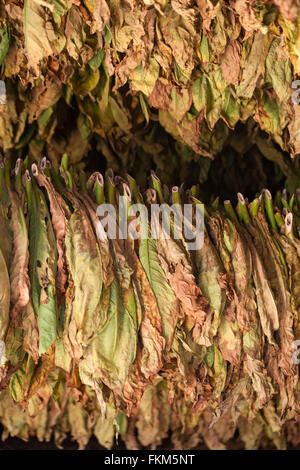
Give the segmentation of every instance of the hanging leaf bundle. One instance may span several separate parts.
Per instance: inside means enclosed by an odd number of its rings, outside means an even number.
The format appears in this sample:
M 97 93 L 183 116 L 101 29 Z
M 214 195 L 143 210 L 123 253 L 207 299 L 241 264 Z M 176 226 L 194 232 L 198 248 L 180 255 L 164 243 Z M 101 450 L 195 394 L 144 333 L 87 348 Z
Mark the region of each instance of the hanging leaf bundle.
M 299 27 L 299 3 L 295 1 L 217 0 L 128 1 L 84 0 L 4 0 L 0 7 L 0 54 L 1 76 L 6 87 L 6 104 L 0 104 L 0 143 L 4 150 L 18 150 L 19 156 L 25 157 L 28 148 L 37 160 L 46 154 L 51 161 L 58 161 L 63 153 L 67 152 L 72 162 L 79 162 L 93 147 L 104 156 L 115 171 L 134 165 L 135 160 L 152 159 L 166 171 L 166 154 L 169 161 L 175 155 L 183 163 L 202 156 L 212 158 L 223 149 L 230 131 L 240 122 L 253 124 L 248 137 L 253 137 L 253 129 L 262 129 L 284 150 L 293 156 L 299 154 L 299 86 L 295 82 L 300 72 Z
M 209 449 L 224 449 L 237 432 L 246 449 L 272 446 L 281 449 L 300 444 L 299 403 L 299 386 L 300 292 L 300 193 L 278 192 L 273 199 L 266 189 L 251 202 L 238 193 L 236 202 L 214 200 L 212 204 L 203 206 L 198 198 L 198 188 L 167 187 L 152 173 L 148 190 L 141 190 L 130 175 L 125 181 L 108 170 L 104 176 L 99 173 L 87 174 L 69 165 L 65 154 L 59 166 L 54 166 L 45 158 L 38 164 L 19 158 L 12 172 L 9 158 L 0 164 L 0 274 L 0 421 L 4 428 L 3 438 L 17 436 L 25 440 L 34 434 L 41 441 L 53 438 L 59 447 L 69 432 L 83 449 L 93 434 L 106 449 L 122 438 L 128 449 L 158 448 L 167 437 L 174 449 L 190 449 L 204 443 Z M 186 235 L 175 237 L 175 218 L 170 218 L 170 238 L 162 236 L 163 225 L 160 218 L 156 219 L 156 237 L 150 232 L 151 218 L 146 228 L 150 236 L 142 237 L 141 215 L 133 215 L 131 209 L 135 203 L 142 214 L 142 206 L 150 210 L 153 204 L 181 207 L 188 203 L 193 207 L 191 226 L 195 226 L 195 214 L 200 207 L 204 216 L 203 245 L 189 250 Z M 120 214 L 120 195 L 125 203 L 125 219 L 136 227 L 137 236 L 117 230 L 115 238 L 107 236 L 107 215 L 99 215 L 98 208 L 108 203 Z

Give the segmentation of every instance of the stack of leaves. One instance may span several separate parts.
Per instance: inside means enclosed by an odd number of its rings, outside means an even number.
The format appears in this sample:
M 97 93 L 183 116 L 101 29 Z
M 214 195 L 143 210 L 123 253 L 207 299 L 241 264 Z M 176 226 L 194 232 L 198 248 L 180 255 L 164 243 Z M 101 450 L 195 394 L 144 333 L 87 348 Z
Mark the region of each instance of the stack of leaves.
M 240 121 L 245 122 L 251 117 L 258 128 L 267 132 L 281 148 L 293 155 L 300 153 L 300 136 L 299 132 L 300 108 L 290 99 L 293 92 L 297 101 L 299 97 L 297 89 L 292 88 L 292 81 L 300 72 L 300 21 L 298 0 L 281 1 L 247 0 L 121 0 L 4 0 L 0 7 L 0 56 L 1 76 L 6 87 L 6 104 L 0 104 L 0 143 L 4 150 L 15 149 L 22 158 L 29 152 L 38 159 L 46 154 L 51 161 L 59 160 L 61 154 L 67 152 L 73 162 L 81 160 L 93 143 L 116 172 L 132 164 L 136 154 L 145 159 L 152 155 L 158 160 L 166 155 L 172 159 L 169 145 L 170 135 L 177 144 L 177 156 L 184 161 L 192 156 L 214 157 L 223 147 L 229 131 Z
M 221 205 L 218 199 L 207 207 L 199 202 L 196 185 L 186 192 L 182 186 L 170 189 L 161 183 L 156 174 L 151 174 L 151 187 L 142 195 L 133 177 L 128 176 L 126 181 L 107 170 L 104 178 L 100 173 L 86 174 L 70 167 L 65 155 L 57 168 L 45 158 L 38 164 L 18 159 L 12 173 L 9 158 L 0 165 L 0 421 L 4 427 L 4 438 L 10 434 L 26 440 L 33 434 L 41 441 L 53 438 L 59 446 L 70 432 L 82 449 L 94 433 L 102 446 L 110 448 L 119 434 L 129 449 L 160 446 L 167 436 L 175 449 L 190 449 L 204 442 L 210 449 L 223 449 L 237 433 L 247 449 L 269 446 L 281 448 L 300 444 L 299 409 L 300 398 L 297 347 L 300 337 L 300 192 L 289 196 L 285 190 L 277 193 L 273 201 L 269 191 L 265 190 L 250 203 L 239 193 L 236 209 L 228 200 Z M 193 209 L 190 226 L 196 228 L 198 210 L 204 215 L 203 245 L 189 250 L 185 233 L 175 237 L 176 219 L 170 217 L 170 238 L 162 236 L 162 219 L 155 218 L 155 237 L 148 224 L 144 235 L 141 215 L 144 207 L 151 209 L 157 203 L 178 207 L 188 202 Z M 136 227 L 137 237 L 118 229 L 115 239 L 107 233 L 108 213 L 97 215 L 104 203 L 114 207 L 122 228 L 120 200 L 125 206 L 125 219 Z M 140 213 L 132 214 L 133 203 Z

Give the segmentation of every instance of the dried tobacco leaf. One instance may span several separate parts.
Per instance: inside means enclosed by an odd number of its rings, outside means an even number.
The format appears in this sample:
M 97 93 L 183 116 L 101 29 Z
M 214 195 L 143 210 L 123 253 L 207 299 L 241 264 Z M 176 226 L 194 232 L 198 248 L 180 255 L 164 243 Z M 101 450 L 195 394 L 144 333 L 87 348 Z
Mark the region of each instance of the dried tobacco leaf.
M 264 446 L 265 439 L 277 448 L 285 448 L 291 435 L 291 422 L 297 420 L 299 373 L 296 362 L 295 346 L 299 333 L 299 309 L 297 275 L 299 268 L 297 221 L 299 217 L 298 202 L 294 196 L 288 199 L 287 192 L 278 193 L 273 201 L 266 189 L 251 204 L 239 193 L 236 212 L 229 200 L 222 207 L 217 200 L 204 208 L 203 245 L 194 251 L 188 249 L 186 233 L 179 238 L 174 237 L 179 225 L 174 218 L 169 219 L 170 238 L 164 238 L 166 227 L 153 211 L 145 227 L 137 214 L 160 199 L 168 208 L 191 202 L 195 210 L 199 204 L 193 188 L 187 193 L 174 186 L 171 192 L 152 173 L 152 187 L 145 192 L 146 207 L 135 180 L 128 176 L 128 184 L 108 170 L 105 180 L 99 172 L 89 177 L 75 167 L 69 166 L 65 155 L 58 172 L 47 164 L 46 160 L 25 170 L 24 179 L 17 170 L 14 181 L 7 176 L 1 182 L 1 214 L 7 242 L 1 241 L 10 264 L 10 278 L 6 259 L 0 251 L 0 260 L 3 267 L 2 330 L 5 358 L 1 371 L 1 384 L 4 407 L 0 407 L 0 418 L 7 433 L 26 439 L 30 433 L 48 440 L 53 433 L 58 446 L 70 431 L 81 447 L 85 447 L 93 433 L 107 449 L 114 445 L 114 437 L 119 434 L 129 448 L 158 447 L 170 432 L 173 445 L 185 449 L 203 442 L 211 449 L 225 449 L 236 430 L 248 450 Z M 116 238 L 112 240 L 106 230 L 107 217 L 97 215 L 97 206 L 110 201 L 118 217 Z M 126 238 L 120 229 L 125 219 L 132 224 Z M 21 295 L 9 298 L 13 284 Z M 133 237 L 133 225 L 138 231 L 137 239 Z M 135 202 L 139 211 L 132 216 Z M 190 228 L 196 223 L 192 217 Z

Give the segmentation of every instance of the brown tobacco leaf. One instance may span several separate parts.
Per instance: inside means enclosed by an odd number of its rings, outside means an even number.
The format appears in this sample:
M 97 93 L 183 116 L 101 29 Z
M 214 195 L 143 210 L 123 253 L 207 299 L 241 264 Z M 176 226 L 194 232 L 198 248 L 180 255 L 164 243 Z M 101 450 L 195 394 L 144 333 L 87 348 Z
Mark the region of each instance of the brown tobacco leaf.
M 252 97 L 257 81 L 263 72 L 264 68 L 264 64 L 265 58 L 267 54 L 269 43 L 269 39 L 260 32 L 259 32 L 254 35 L 252 47 L 249 53 L 241 63 L 242 74 L 240 82 L 238 86 L 237 91 L 240 97 L 249 99 Z
M 200 288 L 196 283 L 195 277 L 192 271 L 191 265 L 185 253 L 173 239 L 158 239 L 157 245 L 158 249 L 158 254 L 162 267 L 169 282 L 176 296 L 180 302 L 182 314 L 195 322 L 194 337 L 196 343 L 199 338 L 201 330 L 206 318 L 209 307 L 209 303 L 206 297 L 204 297 Z
M 34 73 L 38 75 L 40 61 L 45 58 L 53 54 L 53 50 L 50 43 L 46 30 L 46 22 L 48 15 L 41 5 L 36 0 L 26 0 L 24 4 L 24 26 L 25 48 L 29 66 L 34 70 Z
M 29 249 L 27 228 L 25 219 L 23 213 L 23 209 L 16 193 L 10 191 L 11 207 L 11 217 L 10 224 L 13 235 L 13 256 L 10 269 L 11 299 L 12 304 L 11 315 L 12 319 L 18 323 L 20 313 L 28 303 L 30 298 L 30 283 L 28 275 Z
M 298 0 L 283 0 L 274 0 L 274 4 L 278 7 L 281 14 L 290 21 L 293 22 L 296 20 L 298 14 L 300 9 L 300 5 Z
M 170 414 L 171 412 L 170 407 L 167 402 L 166 395 L 162 382 L 156 381 L 159 382 L 155 385 L 148 387 L 143 396 L 136 425 L 138 432 L 138 438 L 143 446 L 154 445 L 155 447 L 161 444 L 162 440 L 167 437 L 167 435 L 170 419 Z
M 6 265 L 6 269 L 10 269 L 12 254 L 12 239 L 9 233 L 7 224 L 8 216 L 8 208 L 7 203 L 1 201 L 0 206 L 0 232 L 2 235 L 0 242 L 0 248 Z
M 235 40 L 228 43 L 225 50 L 224 54 L 221 58 L 221 67 L 224 78 L 228 83 L 232 83 L 233 85 L 237 86 L 239 82 L 240 70 L 240 64 L 242 47 L 238 41 Z
M 257 397 L 255 401 L 255 406 L 259 409 L 263 408 L 267 404 L 274 393 L 274 390 L 267 376 L 267 371 L 265 367 L 263 362 L 255 358 L 251 357 L 251 355 L 247 353 L 246 359 L 244 365 L 245 370 L 251 379 L 252 381 L 253 387 L 256 393 Z
M 143 345 L 141 357 L 141 371 L 144 376 L 148 378 L 156 374 L 162 366 L 163 354 L 166 342 L 162 335 L 162 327 L 160 314 L 156 299 L 154 294 L 147 279 L 145 271 L 143 270 L 140 262 L 135 253 L 130 254 L 129 262 L 133 268 L 133 281 L 136 285 L 137 292 L 142 310 L 142 319 L 140 329 L 140 333 Z
M 240 227 L 237 227 L 234 231 L 225 220 L 224 227 L 224 238 L 227 237 L 227 246 L 232 254 L 232 266 L 234 274 L 234 286 L 238 301 L 236 316 L 238 327 L 243 334 L 249 331 L 256 322 L 256 303 L 252 283 L 252 261 L 251 252 L 249 249 L 249 238 L 243 237 L 243 232 L 239 232 Z
M 255 3 L 254 0 L 234 0 L 230 2 L 232 6 L 239 16 L 242 25 L 246 32 L 250 33 L 259 29 L 260 23 L 255 14 L 254 7 L 253 9 Z
M 286 375 L 294 375 L 297 370 L 291 360 L 291 348 L 294 340 L 293 329 L 293 316 L 290 305 L 290 295 L 286 281 L 283 272 L 283 267 L 279 256 L 280 254 L 278 247 L 274 242 L 266 223 L 260 211 L 259 214 L 258 224 L 259 223 L 261 235 L 265 241 L 264 256 L 268 253 L 272 260 L 267 263 L 270 282 L 275 293 L 275 300 L 278 310 L 280 343 L 279 364 L 285 371 Z
M 94 231 L 97 237 L 99 249 L 101 254 L 102 268 L 103 283 L 106 288 L 111 284 L 114 279 L 113 261 L 111 255 L 110 250 L 109 241 L 102 226 L 101 222 L 96 215 L 97 206 L 87 193 L 83 195 L 76 192 L 78 198 L 84 203 L 89 215 L 94 228 Z
M 131 72 L 133 72 L 140 64 L 144 57 L 144 52 L 140 48 L 136 51 L 132 50 L 132 52 L 121 61 L 115 68 L 115 86 L 113 90 L 116 90 L 123 86 L 127 81 Z
M 98 308 L 101 296 L 102 286 L 102 270 L 101 257 L 94 232 L 89 218 L 84 206 L 71 192 L 66 192 L 66 196 L 72 201 L 74 211 L 71 216 L 67 228 L 65 238 L 65 245 L 67 265 L 71 281 L 68 287 L 68 294 L 72 300 L 71 302 L 66 301 L 66 308 L 64 322 L 64 342 L 70 354 L 78 361 L 83 354 L 84 350 L 93 334 L 99 321 L 98 316 Z
M 114 280 L 109 289 L 109 296 L 107 308 L 107 320 L 105 325 L 96 331 L 85 353 L 85 358 L 81 360 L 79 368 L 82 381 L 92 386 L 96 393 L 100 402 L 102 401 L 101 394 L 101 382 L 103 382 L 113 391 L 116 396 L 122 396 L 122 391 L 129 374 L 130 368 L 134 361 L 136 356 L 137 340 L 136 326 L 130 312 L 127 310 L 122 298 L 122 290 L 117 280 Z
M 157 80 L 153 89 L 149 97 L 149 101 L 150 105 L 154 107 L 162 110 L 165 111 L 167 110 L 171 100 L 170 95 L 170 87 L 167 80 L 165 84 L 165 80 L 161 79 L 157 79 Z
M 298 105 L 297 104 L 293 104 L 293 112 L 294 110 L 293 116 L 288 126 L 290 137 L 292 151 L 291 156 L 294 157 L 295 155 L 300 153 L 300 129 L 299 125 L 300 121 L 300 109 Z
M 50 213 L 51 213 L 53 229 L 55 234 L 57 250 L 58 254 L 57 269 L 56 285 L 58 296 L 61 302 L 66 289 L 66 285 L 68 276 L 66 264 L 65 249 L 65 239 L 68 222 L 71 216 L 70 210 L 61 196 L 55 189 L 49 177 L 39 171 L 37 178 L 38 184 L 46 189 L 50 204 Z
M 31 355 L 35 363 L 37 364 L 39 359 L 39 332 L 37 320 L 31 301 L 29 302 L 25 308 L 22 316 L 22 320 L 21 327 L 24 331 L 23 346 L 24 351 Z
M 36 394 L 40 392 L 39 391 L 43 386 L 47 380 L 50 373 L 54 367 L 54 345 L 42 356 L 41 362 L 35 370 L 32 377 L 31 381 L 30 386 L 27 393 L 22 402 L 22 405 L 25 406 L 28 402 L 28 400 Z M 47 397 L 45 397 L 47 403 L 51 396 L 51 391 L 49 387 L 48 388 Z
M 174 118 L 177 123 L 181 122 L 183 120 L 186 113 L 190 108 L 192 103 L 192 94 L 190 89 L 184 89 L 180 91 L 175 88 L 171 88 L 171 101 L 168 107 L 168 111 L 170 115 Z
M 299 331 L 300 325 L 299 319 L 300 315 L 300 291 L 299 293 L 300 285 L 299 281 L 300 271 L 300 247 L 299 240 L 293 239 L 288 238 L 282 234 L 281 235 L 275 234 L 276 239 L 280 246 L 284 254 L 286 262 L 288 267 L 289 273 L 289 283 L 291 294 L 291 305 L 293 312 L 295 316 L 294 325 L 296 324 L 296 331 Z
M 234 269 L 232 265 L 232 259 L 230 255 L 230 250 L 227 249 L 223 238 L 224 226 L 218 218 L 212 217 L 207 220 L 210 235 L 222 262 L 226 274 L 218 273 L 216 280 L 219 286 L 224 289 L 227 297 L 222 314 L 218 331 L 218 344 L 224 358 L 236 366 L 240 361 L 242 350 L 242 343 L 241 334 L 238 327 L 237 317 L 240 316 L 238 312 L 242 313 L 240 309 L 240 302 L 235 288 L 234 277 Z
M 279 322 L 278 313 L 275 300 L 269 283 L 267 279 L 266 274 L 259 256 L 258 255 L 256 249 L 250 245 L 252 254 L 253 264 L 253 276 L 256 292 L 257 302 L 260 319 L 263 330 L 271 345 L 274 341 L 273 335 L 274 331 L 278 330 Z
M 218 330 L 218 345 L 222 354 L 223 358 L 234 366 L 239 367 L 241 361 L 243 344 L 242 343 L 242 337 L 238 329 L 237 322 L 234 320 L 228 320 L 228 317 L 225 316 L 227 312 L 225 307 L 224 315 L 221 319 L 220 324 Z
M 86 185 L 85 173 L 72 166 L 68 169 L 65 155 L 58 175 L 54 168 L 31 166 L 32 177 L 10 179 L 9 167 L 2 165 L 0 174 L 1 217 L 4 237 L 12 238 L 12 242 L 1 240 L 0 262 L 5 269 L 11 263 L 11 279 L 4 273 L 0 306 L 4 312 L 1 325 L 1 363 L 0 421 L 4 428 L 4 437 L 10 434 L 27 440 L 31 434 L 46 442 L 53 437 L 58 446 L 70 432 L 84 449 L 93 433 L 102 445 L 112 448 L 117 433 L 128 448 L 164 446 L 164 438 L 169 435 L 171 448 L 191 448 L 204 444 L 213 449 L 224 449 L 238 443 L 234 437 L 238 435 L 247 450 L 269 446 L 281 449 L 296 441 L 291 423 L 300 412 L 298 384 L 299 380 L 297 339 L 299 335 L 299 289 L 300 255 L 298 226 L 299 210 L 297 196 L 289 197 L 287 191 L 277 194 L 272 203 L 269 193 L 265 191 L 250 204 L 239 194 L 237 211 L 227 200 L 223 207 L 218 200 L 205 207 L 204 243 L 200 250 L 189 250 L 185 237 L 175 238 L 176 219 L 171 217 L 169 227 L 152 212 L 156 194 L 170 209 L 175 200 L 192 201 L 193 209 L 198 201 L 181 188 L 170 191 L 152 174 L 153 189 L 147 190 L 145 198 L 152 211 L 146 226 L 153 239 L 142 236 L 142 223 L 139 218 L 143 197 L 133 178 L 128 177 L 129 188 L 121 177 L 114 177 L 108 169 L 105 181 L 96 173 Z M 105 230 L 105 216 L 98 217 L 96 213 L 99 201 L 112 201 L 122 227 L 122 211 L 117 198 L 122 193 L 127 201 L 126 221 L 135 223 L 137 237 L 133 236 L 132 225 L 124 240 L 119 233 L 113 240 Z M 62 300 L 51 339 L 51 347 L 43 337 L 49 333 L 47 313 L 43 327 L 38 330 L 33 305 L 44 305 L 50 275 L 54 286 L 58 247 L 58 269 L 62 271 L 60 289 L 52 289 L 52 300 L 55 305 L 58 297 Z M 27 269 L 27 219 L 31 222 L 29 230 L 31 278 L 39 277 L 40 291 L 27 285 L 28 303 L 19 305 L 19 295 L 11 303 L 7 295 L 13 284 L 20 288 Z M 22 260 L 18 272 L 12 268 L 17 252 Z M 36 253 L 43 247 L 43 239 L 48 242 L 45 256 Z M 9 315 L 17 307 L 18 323 Z M 170 230 L 169 238 L 163 238 L 162 228 Z M 1 262 L 2 246 L 6 253 Z
M 50 107 L 55 105 L 62 95 L 62 84 L 55 74 L 48 73 L 45 79 L 44 83 L 37 86 L 33 89 L 30 100 L 28 109 L 29 113 L 28 118 L 29 122 L 33 122 L 34 120 L 38 119 L 41 114 Z
M 293 155 L 298 153 L 297 120 L 297 107 L 293 107 L 290 98 L 292 94 L 290 85 L 300 69 L 299 63 L 297 13 L 299 9 L 298 1 L 263 1 L 258 6 L 255 0 L 224 0 L 217 2 L 206 0 L 169 0 L 164 3 L 133 1 L 108 4 L 106 0 L 78 1 L 53 3 L 28 0 L 24 2 L 6 2 L 1 8 L 0 34 L 7 34 L 1 52 L 8 105 L 1 105 L 0 131 L 1 143 L 5 149 L 23 149 L 29 143 L 30 152 L 37 162 L 46 152 L 51 159 L 56 160 L 59 154 L 67 150 L 73 160 L 80 161 L 96 141 L 104 154 L 118 168 L 136 164 L 136 155 L 145 155 L 136 146 L 138 130 L 146 124 L 145 130 L 162 148 L 170 147 L 165 142 L 170 134 L 179 159 L 186 159 L 186 154 L 213 157 L 224 148 L 228 131 L 235 128 L 239 121 L 245 122 L 251 117 L 259 128 L 271 135 L 282 148 Z M 115 92 L 120 89 L 124 96 L 129 115 L 128 119 L 133 125 L 124 129 L 118 118 L 118 112 L 110 113 L 102 103 L 115 100 Z M 201 89 L 202 99 L 205 95 L 208 110 L 199 109 L 199 101 L 192 104 L 186 95 L 204 75 L 208 76 Z M 78 75 L 86 78 L 80 82 L 83 87 L 70 86 Z M 157 161 L 156 146 L 147 151 Z M 99 78 L 97 86 L 91 86 L 91 75 Z M 67 118 L 73 109 L 75 119 Z M 151 129 L 156 130 L 160 129 L 153 137 Z M 24 131 L 23 141 L 18 142 Z M 60 131 L 67 128 L 65 135 Z
M 108 24 L 110 17 L 110 10 L 105 0 L 94 0 L 90 3 L 86 2 L 88 8 L 92 14 L 92 22 L 87 21 L 91 28 L 91 34 L 97 33 L 101 33 L 104 29 L 106 24 Z

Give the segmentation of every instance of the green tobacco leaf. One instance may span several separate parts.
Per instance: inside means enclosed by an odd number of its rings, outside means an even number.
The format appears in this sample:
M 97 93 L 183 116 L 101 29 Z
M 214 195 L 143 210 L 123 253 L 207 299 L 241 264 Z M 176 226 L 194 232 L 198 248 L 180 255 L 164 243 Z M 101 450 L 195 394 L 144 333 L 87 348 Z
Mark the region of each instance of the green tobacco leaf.
M 148 238 L 150 239 L 145 239 L 140 242 L 139 254 L 140 260 L 152 290 L 155 296 L 161 316 L 163 335 L 169 348 L 170 347 L 173 339 L 176 323 L 176 321 L 174 322 L 176 303 L 176 297 L 165 276 L 159 261 L 155 240 Z
M 160 69 L 159 65 L 155 59 L 151 59 L 149 66 L 145 71 L 142 64 L 141 64 L 128 76 L 131 81 L 131 85 L 132 89 L 136 91 L 140 91 L 148 97 L 151 93 L 155 85 L 156 81 L 159 76 L 159 69 Z
M 100 49 L 98 49 L 97 53 L 90 59 L 88 63 L 90 67 L 93 71 L 97 70 L 100 66 L 105 57 L 105 52 Z
M 10 302 L 10 283 L 9 276 L 6 263 L 3 254 L 0 248 L 0 344 L 4 341 L 9 322 Z M 4 362 L 3 361 L 0 354 L 0 363 Z
M 53 113 L 53 107 L 51 106 L 47 109 L 39 116 L 38 121 L 39 125 L 43 127 L 45 127 L 49 121 L 49 120 Z
M 68 12 L 66 16 L 65 31 L 65 37 L 66 47 L 69 54 L 74 60 L 80 62 L 81 58 L 80 51 L 83 45 L 83 20 L 81 16 L 78 8 L 73 4 Z
M 118 424 L 123 418 L 119 418 L 119 415 L 124 417 L 126 421 L 126 416 L 121 413 L 118 414 L 117 418 L 115 417 L 116 411 L 114 404 L 109 402 L 107 405 L 106 410 L 105 418 L 103 420 L 103 416 L 100 416 L 97 421 L 95 427 L 94 432 L 100 444 L 107 449 L 111 449 L 114 443 L 115 433 L 119 431 L 122 435 L 122 422 Z M 116 420 L 116 425 L 114 424 Z
M 118 105 L 115 99 L 114 99 L 110 96 L 108 100 L 112 114 L 115 120 L 120 127 L 124 132 L 129 132 L 131 128 L 131 126 L 130 122 L 128 118 L 128 114 Z
M 11 395 L 13 399 L 17 402 L 21 401 L 25 398 L 30 386 L 31 380 L 33 376 L 35 365 L 33 359 L 27 354 L 23 361 L 21 366 L 12 376 L 10 380 L 9 386 Z
M 10 40 L 10 29 L 6 22 L 0 20 L 0 67 L 4 60 L 9 48 Z
M 270 81 L 272 85 L 274 90 L 278 97 L 280 101 L 285 103 L 289 100 L 291 92 L 292 72 L 291 63 L 288 56 L 287 52 L 281 43 L 281 41 L 279 38 L 275 38 L 272 43 L 269 50 L 268 54 L 266 58 L 266 70 L 267 74 L 266 79 Z
M 270 99 L 268 95 L 265 93 L 263 108 L 262 112 L 261 117 L 262 128 L 268 132 L 272 134 L 277 134 L 278 130 L 280 126 L 280 121 L 279 108 L 277 103 L 275 99 Z
M 192 88 L 193 100 L 194 105 L 198 112 L 199 112 L 206 108 L 211 109 L 213 101 L 213 97 L 212 94 L 207 77 L 203 73 L 202 77 L 196 80 L 195 81 Z
M 167 437 L 169 427 L 172 417 L 172 410 L 167 398 L 166 383 L 158 378 L 154 385 L 148 385 L 143 396 L 140 407 L 136 425 L 138 433 L 138 437 L 143 446 L 148 446 L 154 442 L 159 445 L 164 438 Z
M 212 380 L 214 387 L 214 395 L 217 399 L 218 398 L 223 390 L 225 385 L 227 373 L 227 364 L 222 355 L 219 349 L 215 343 L 214 344 L 213 346 L 214 356 L 212 368 L 213 372 L 213 380 Z
M 84 449 L 88 442 L 91 436 L 91 429 L 87 426 L 88 420 L 88 412 L 80 402 L 76 401 L 74 397 L 70 396 L 68 401 L 67 412 L 68 420 L 70 424 L 70 428 L 72 435 L 77 441 L 79 445 L 80 450 Z
M 84 96 L 92 91 L 97 85 L 99 80 L 100 74 L 98 68 L 92 69 L 86 68 L 85 72 L 79 72 L 74 74 L 72 78 L 72 84 L 73 90 L 76 95 Z
M 225 90 L 224 102 L 222 110 L 222 116 L 225 121 L 229 127 L 234 128 L 240 118 L 239 105 L 236 99 L 231 93 L 229 89 Z
M 149 123 L 149 114 L 147 104 L 143 94 L 141 93 L 140 92 L 139 97 L 141 108 L 142 110 L 147 123 L 148 125 Z
M 209 45 L 207 37 L 203 34 L 200 42 L 199 47 L 197 50 L 199 56 L 202 62 L 206 63 L 209 62 L 210 54 Z
M 44 354 L 57 338 L 57 305 L 55 291 L 55 282 L 57 266 L 57 258 L 55 237 L 51 223 L 49 214 L 43 194 L 34 186 L 31 193 L 32 198 L 31 202 L 30 225 L 30 242 L 29 246 L 30 256 L 30 275 L 32 291 L 32 301 L 35 313 L 38 319 L 39 337 L 39 355 Z
M 220 116 L 224 103 L 229 97 L 226 96 L 225 91 L 227 85 L 222 74 L 220 66 L 215 72 L 213 76 L 203 74 L 201 78 L 197 79 L 194 83 L 192 89 L 194 107 L 200 112 L 204 109 L 207 122 L 210 128 L 214 127 Z

